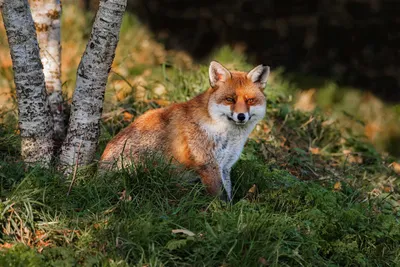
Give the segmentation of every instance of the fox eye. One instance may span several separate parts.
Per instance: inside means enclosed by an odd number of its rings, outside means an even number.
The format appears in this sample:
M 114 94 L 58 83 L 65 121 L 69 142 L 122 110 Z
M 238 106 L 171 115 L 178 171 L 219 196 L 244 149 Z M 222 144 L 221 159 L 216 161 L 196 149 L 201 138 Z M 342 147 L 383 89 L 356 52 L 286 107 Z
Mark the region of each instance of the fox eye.
M 230 97 L 225 98 L 226 101 L 230 103 L 234 103 L 235 102 L 234 98 Z
M 254 104 L 255 100 L 254 98 L 250 98 L 246 100 L 247 104 Z

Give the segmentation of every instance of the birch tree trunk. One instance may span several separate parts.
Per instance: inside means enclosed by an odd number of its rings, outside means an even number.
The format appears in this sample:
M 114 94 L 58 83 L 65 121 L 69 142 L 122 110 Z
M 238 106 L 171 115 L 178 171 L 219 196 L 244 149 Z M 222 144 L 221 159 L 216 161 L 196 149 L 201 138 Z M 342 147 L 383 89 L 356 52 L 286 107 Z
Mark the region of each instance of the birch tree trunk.
M 23 160 L 28 164 L 40 163 L 45 166 L 49 165 L 53 152 L 53 125 L 46 96 L 45 82 L 42 68 L 43 69 L 39 54 L 39 49 L 34 24 L 27 0 L 4 0 L 1 10 L 8 39 L 13 64 L 14 78 L 18 102 L 19 116 L 19 127 L 22 141 L 21 146 L 21 152 Z
M 43 69 L 51 114 L 53 119 L 54 134 L 53 138 L 58 147 L 60 146 L 66 134 L 65 107 L 62 94 L 61 71 L 61 40 L 60 27 L 61 5 L 60 0 L 33 0 L 31 3 L 32 16 L 35 24 L 40 50 L 40 57 L 43 65 Z
M 80 166 L 88 164 L 93 161 L 98 142 L 98 138 L 100 133 L 100 123 L 104 97 L 105 89 L 108 77 L 115 54 L 116 47 L 119 39 L 119 32 L 127 2 L 127 0 L 101 0 L 89 40 L 85 51 L 78 68 L 76 86 L 72 102 L 68 133 L 63 143 L 60 158 L 60 167 L 65 169 L 66 174 L 70 173 L 72 165 L 76 164 Z

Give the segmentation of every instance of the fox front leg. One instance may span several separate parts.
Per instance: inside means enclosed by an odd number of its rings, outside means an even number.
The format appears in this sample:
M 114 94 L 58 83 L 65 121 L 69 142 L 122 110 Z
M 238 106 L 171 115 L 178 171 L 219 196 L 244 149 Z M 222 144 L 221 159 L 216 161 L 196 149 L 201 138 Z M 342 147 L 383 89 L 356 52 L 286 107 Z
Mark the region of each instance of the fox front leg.
M 232 189 L 230 175 L 230 169 L 227 168 L 222 170 L 222 178 L 221 176 L 222 183 L 224 187 L 228 200 L 230 203 L 232 200 Z
M 214 196 L 221 195 L 221 198 L 222 199 L 231 202 L 232 200 L 232 190 L 230 176 L 230 169 L 226 169 L 220 170 L 218 166 L 210 166 L 208 165 L 201 168 L 197 170 L 201 178 L 202 182 L 206 187 L 208 193 Z M 221 194 L 222 189 L 222 185 L 225 190 L 226 198 Z
M 206 189 L 208 193 L 214 196 L 220 195 L 221 191 L 221 185 L 222 187 L 221 181 L 221 177 L 220 170 L 218 166 L 210 165 L 205 165 L 201 167 L 197 170 L 197 171 L 201 178 L 202 183 L 206 186 Z

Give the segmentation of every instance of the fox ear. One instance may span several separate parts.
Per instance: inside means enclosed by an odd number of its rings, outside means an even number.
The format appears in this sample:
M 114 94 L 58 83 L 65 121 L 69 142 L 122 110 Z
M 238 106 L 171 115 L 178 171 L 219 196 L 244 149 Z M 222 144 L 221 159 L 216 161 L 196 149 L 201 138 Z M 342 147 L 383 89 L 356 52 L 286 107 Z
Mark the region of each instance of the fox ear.
M 265 86 L 270 72 L 270 67 L 263 64 L 261 65 L 259 65 L 253 69 L 249 72 L 248 71 L 247 78 L 249 79 L 254 83 L 258 84 L 258 85 L 260 89 L 264 89 Z
M 209 78 L 211 87 L 213 87 L 215 86 L 217 82 L 221 81 L 224 82 L 228 79 L 231 78 L 231 74 L 226 68 L 216 61 L 212 61 L 210 64 L 209 69 Z

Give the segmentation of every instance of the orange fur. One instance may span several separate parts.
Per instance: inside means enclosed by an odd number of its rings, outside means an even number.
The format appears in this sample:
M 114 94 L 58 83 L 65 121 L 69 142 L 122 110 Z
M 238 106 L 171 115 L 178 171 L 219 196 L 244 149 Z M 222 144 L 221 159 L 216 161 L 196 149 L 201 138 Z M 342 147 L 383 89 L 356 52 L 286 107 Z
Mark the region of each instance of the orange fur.
M 216 123 L 210 114 L 209 105 L 211 100 L 218 104 L 229 105 L 232 112 L 247 113 L 252 105 L 265 105 L 265 97 L 258 86 L 246 77 L 247 73 L 243 72 L 231 72 L 231 77 L 223 82 L 217 82 L 215 86 L 210 88 L 203 93 L 186 102 L 174 104 L 168 107 L 149 111 L 145 113 L 115 136 L 108 144 L 101 158 L 102 168 L 107 168 L 104 163 L 118 162 L 117 167 L 121 167 L 120 155 L 124 157 L 124 162 L 128 163 L 139 159 L 140 154 L 146 151 L 155 151 L 160 152 L 165 156 L 171 158 L 177 163 L 181 164 L 188 168 L 193 169 L 199 174 L 209 193 L 216 196 L 219 192 L 221 187 L 221 168 L 218 164 L 214 151 L 217 145 L 215 140 L 209 136 L 204 129 L 204 125 L 212 125 Z M 236 103 L 226 103 L 227 96 L 233 97 Z M 217 79 L 222 79 L 218 73 Z M 254 99 L 252 103 L 247 100 Z M 240 127 L 235 125 L 231 127 Z

